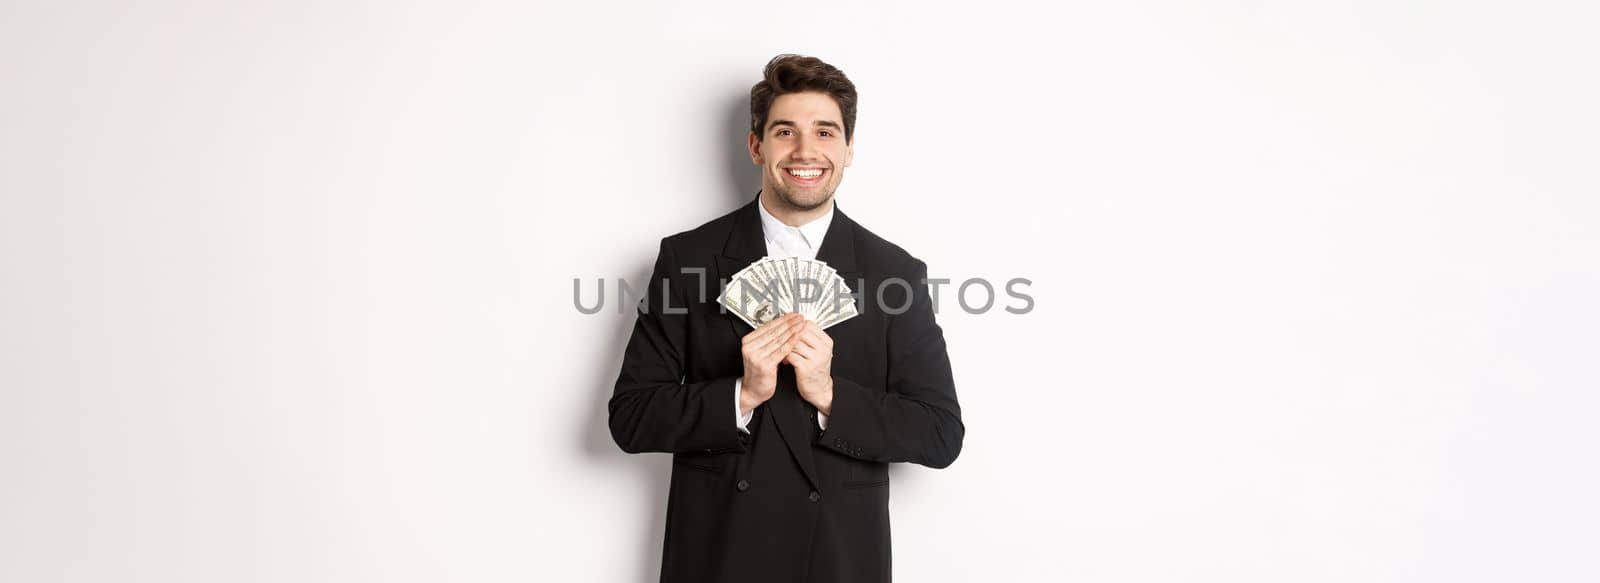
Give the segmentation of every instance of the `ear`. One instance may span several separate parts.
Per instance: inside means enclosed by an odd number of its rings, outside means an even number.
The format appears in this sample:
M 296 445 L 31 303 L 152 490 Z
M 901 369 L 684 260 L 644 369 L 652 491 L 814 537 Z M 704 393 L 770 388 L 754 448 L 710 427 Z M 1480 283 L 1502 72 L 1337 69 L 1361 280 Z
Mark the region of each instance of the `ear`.
M 847 145 L 846 155 L 844 161 L 844 167 L 849 167 L 853 160 L 854 145 L 858 140 L 858 136 L 852 135 Z
M 763 157 L 761 151 L 761 142 L 756 134 L 753 131 L 748 134 L 748 148 L 749 154 L 754 165 L 759 166 L 764 166 Z

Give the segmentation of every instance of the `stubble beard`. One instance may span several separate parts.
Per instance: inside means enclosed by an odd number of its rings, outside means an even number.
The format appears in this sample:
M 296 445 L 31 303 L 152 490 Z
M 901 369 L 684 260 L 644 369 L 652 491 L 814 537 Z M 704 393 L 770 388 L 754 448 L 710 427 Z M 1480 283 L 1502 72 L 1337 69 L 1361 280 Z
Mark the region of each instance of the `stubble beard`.
M 806 212 L 817 209 L 830 202 L 837 188 L 837 182 L 832 182 L 821 185 L 823 189 L 822 194 L 813 201 L 807 201 L 797 198 L 790 189 L 788 184 L 781 179 L 777 179 L 777 183 L 769 185 L 770 189 L 775 196 L 776 201 L 793 211 Z M 833 174 L 830 170 L 830 180 Z

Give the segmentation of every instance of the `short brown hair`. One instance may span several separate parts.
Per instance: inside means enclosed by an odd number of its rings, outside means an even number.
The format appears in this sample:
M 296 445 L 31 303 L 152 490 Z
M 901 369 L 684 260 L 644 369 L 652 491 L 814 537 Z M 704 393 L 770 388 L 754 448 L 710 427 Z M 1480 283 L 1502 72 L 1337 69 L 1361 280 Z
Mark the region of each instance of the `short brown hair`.
M 782 54 L 773 58 L 764 68 L 763 79 L 752 87 L 750 100 L 751 130 L 759 139 L 764 139 L 764 127 L 772 104 L 780 95 L 811 91 L 823 93 L 831 97 L 837 104 L 843 117 L 845 139 L 848 144 L 853 137 L 856 116 L 857 94 L 853 84 L 841 70 L 814 57 L 791 54 Z

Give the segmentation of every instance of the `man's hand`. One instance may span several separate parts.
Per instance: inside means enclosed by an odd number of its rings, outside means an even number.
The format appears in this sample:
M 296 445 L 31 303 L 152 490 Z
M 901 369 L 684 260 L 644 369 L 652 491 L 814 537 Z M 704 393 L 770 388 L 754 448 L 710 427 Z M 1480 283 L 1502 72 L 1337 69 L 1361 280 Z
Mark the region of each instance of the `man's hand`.
M 798 341 L 783 360 L 795 368 L 798 391 L 803 399 L 811 404 L 824 415 L 831 415 L 831 405 L 833 398 L 833 378 L 831 374 L 831 363 L 833 356 L 833 339 L 814 322 L 809 320 L 802 320 L 797 328 L 795 336 Z
M 776 389 L 777 367 L 791 352 L 800 340 L 798 332 L 805 320 L 797 314 L 787 314 L 764 324 L 743 337 L 741 349 L 744 371 L 742 379 L 739 399 L 741 414 L 747 414 L 758 406 L 772 397 Z

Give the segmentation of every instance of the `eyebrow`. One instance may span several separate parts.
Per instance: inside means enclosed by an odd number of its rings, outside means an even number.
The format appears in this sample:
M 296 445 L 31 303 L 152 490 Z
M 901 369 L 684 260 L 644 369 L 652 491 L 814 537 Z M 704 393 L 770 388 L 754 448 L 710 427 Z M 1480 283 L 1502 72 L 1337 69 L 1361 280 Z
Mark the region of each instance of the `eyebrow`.
M 781 119 L 769 121 L 767 129 L 769 131 L 780 126 L 799 127 L 797 123 L 791 120 Z M 841 132 L 843 127 L 839 124 L 830 120 L 822 120 L 815 122 L 815 126 L 831 128 Z

